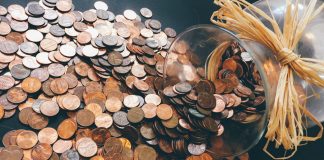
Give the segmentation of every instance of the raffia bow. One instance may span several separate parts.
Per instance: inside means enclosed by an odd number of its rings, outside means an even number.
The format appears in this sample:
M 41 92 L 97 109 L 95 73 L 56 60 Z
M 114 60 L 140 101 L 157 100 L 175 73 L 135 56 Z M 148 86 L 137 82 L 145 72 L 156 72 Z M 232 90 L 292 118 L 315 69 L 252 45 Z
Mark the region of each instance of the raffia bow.
M 266 145 L 263 150 L 274 159 L 286 159 L 292 157 L 296 151 L 298 146 L 304 141 L 314 141 L 320 138 L 323 132 L 323 127 L 319 121 L 307 110 L 305 101 L 301 101 L 295 87 L 294 76 L 295 74 L 309 83 L 320 87 L 324 87 L 324 80 L 320 75 L 324 73 L 324 61 L 310 58 L 302 58 L 293 51 L 297 46 L 307 25 L 323 10 L 324 4 L 317 8 L 315 7 L 318 0 L 311 0 L 307 6 L 302 12 L 301 17 L 298 8 L 298 1 L 286 0 L 286 11 L 283 29 L 281 30 L 273 15 L 269 16 L 263 11 L 244 0 L 213 0 L 216 5 L 220 6 L 219 10 L 214 12 L 210 20 L 215 24 L 237 33 L 240 38 L 244 39 L 253 40 L 265 45 L 271 49 L 281 66 L 274 104 L 271 109 L 269 117 L 268 129 L 265 136 L 268 140 Z M 274 141 L 277 147 L 282 146 L 287 150 L 294 150 L 289 156 L 277 158 L 267 151 L 268 146 L 270 141 Z M 320 129 L 319 133 L 314 137 L 308 137 L 305 133 L 306 128 L 302 121 L 304 116 L 313 121 Z M 268 28 L 257 18 L 255 14 L 263 18 L 271 24 L 272 30 Z M 246 8 L 249 12 L 243 9 Z

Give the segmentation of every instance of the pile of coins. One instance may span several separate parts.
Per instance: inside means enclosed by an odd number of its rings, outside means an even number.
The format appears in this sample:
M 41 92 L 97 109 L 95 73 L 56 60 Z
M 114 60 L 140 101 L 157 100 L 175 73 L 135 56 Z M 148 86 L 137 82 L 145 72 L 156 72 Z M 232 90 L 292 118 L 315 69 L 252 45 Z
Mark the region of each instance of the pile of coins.
M 235 77 L 241 81 L 255 79 L 258 75 L 252 63 L 246 66 L 252 71 L 254 75 L 239 75 L 236 67 L 234 72 L 229 59 L 234 59 L 239 67 L 240 56 L 235 50 L 240 47 L 236 45 L 229 49 L 233 53 L 224 58 L 220 78 L 222 83 L 226 84 L 223 92 L 210 81 L 201 79 L 195 84 L 167 78 L 165 86 L 163 75 L 165 59 L 167 55 L 167 51 L 177 34 L 175 30 L 171 28 L 162 29 L 162 25 L 158 20 L 152 19 L 153 13 L 147 8 L 142 8 L 139 15 L 131 10 L 124 11 L 122 15 L 116 15 L 108 10 L 108 5 L 101 1 L 95 2 L 93 9 L 82 12 L 74 10 L 74 6 L 71 0 L 42 0 L 38 2 L 29 2 L 25 8 L 16 4 L 11 5 L 7 8 L 0 6 L 0 67 L 1 71 L 0 82 L 0 119 L 13 117 L 18 107 L 20 123 L 29 126 L 34 131 L 20 129 L 7 132 L 2 140 L 4 147 L 0 149 L 0 160 L 9 160 L 32 159 L 37 160 L 54 159 L 83 159 L 100 160 L 104 159 L 143 160 L 182 158 L 195 159 L 213 159 L 206 151 L 208 147 L 208 137 L 212 134 L 222 135 L 224 128 L 220 123 L 220 119 L 229 118 L 242 122 L 249 122 L 243 115 L 259 111 L 259 106 L 263 104 L 262 97 L 262 87 L 248 86 L 244 83 L 240 83 L 235 86 L 228 83 Z M 58 114 L 64 114 L 68 116 L 56 128 L 49 127 L 49 121 L 55 121 Z M 197 68 L 203 76 L 205 69 Z M 255 92 L 259 92 L 258 96 L 252 97 Z M 145 19 L 144 24 L 140 19 Z

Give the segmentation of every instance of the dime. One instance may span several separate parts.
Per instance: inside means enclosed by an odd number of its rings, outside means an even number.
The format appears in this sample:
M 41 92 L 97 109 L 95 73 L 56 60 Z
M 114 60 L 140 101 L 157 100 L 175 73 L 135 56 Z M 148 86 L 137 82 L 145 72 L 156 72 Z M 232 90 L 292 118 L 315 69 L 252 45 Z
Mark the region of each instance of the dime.
M 147 18 L 151 18 L 153 14 L 151 10 L 147 8 L 141 8 L 140 12 L 143 17 Z

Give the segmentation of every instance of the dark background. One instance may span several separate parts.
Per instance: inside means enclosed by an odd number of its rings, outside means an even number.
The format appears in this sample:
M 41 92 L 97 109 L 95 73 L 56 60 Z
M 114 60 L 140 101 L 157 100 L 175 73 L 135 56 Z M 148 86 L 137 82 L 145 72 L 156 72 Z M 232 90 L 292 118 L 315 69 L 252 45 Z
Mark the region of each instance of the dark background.
M 212 0 L 109 0 L 105 0 L 109 6 L 109 10 L 114 12 L 116 14 L 121 14 L 126 9 L 131 9 L 139 13 L 140 8 L 147 7 L 153 11 L 153 18 L 160 20 L 164 28 L 165 27 L 173 27 L 178 33 L 193 25 L 210 23 L 209 20 L 211 13 L 218 8 L 213 4 Z M 324 160 L 324 140 L 323 138 L 315 142 L 311 142 L 305 146 L 299 147 L 298 151 L 292 160 L 302 160 L 306 159 L 319 160 Z M 0 140 L 7 131 L 20 128 L 31 129 L 21 124 L 20 124 L 16 113 L 14 117 L 0 121 Z M 263 139 L 249 152 L 250 154 L 251 160 L 264 160 L 271 159 L 262 150 L 265 143 L 265 139 Z M 76 9 L 83 11 L 87 9 L 93 8 L 93 4 L 96 0 L 74 0 L 74 4 L 76 5 Z M 26 0 L 0 0 L 0 4 L 6 7 L 10 4 L 16 3 L 24 6 L 30 1 Z M 66 115 L 61 114 L 50 120 L 50 126 L 56 127 L 60 121 Z M 313 128 L 309 130 L 309 135 L 313 135 L 317 133 L 317 128 Z M 273 150 L 276 156 L 283 153 L 277 150 Z M 252 2 L 256 0 L 249 0 Z

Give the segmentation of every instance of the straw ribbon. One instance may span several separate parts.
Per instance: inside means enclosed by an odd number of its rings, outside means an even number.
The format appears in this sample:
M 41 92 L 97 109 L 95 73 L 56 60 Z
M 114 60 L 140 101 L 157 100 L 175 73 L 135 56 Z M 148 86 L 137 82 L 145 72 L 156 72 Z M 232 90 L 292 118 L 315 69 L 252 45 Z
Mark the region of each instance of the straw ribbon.
M 314 141 L 318 139 L 322 136 L 324 130 L 322 125 L 311 112 L 307 110 L 306 102 L 309 97 L 318 95 L 314 90 L 312 95 L 304 91 L 306 95 L 305 100 L 299 97 L 303 91 L 298 91 L 297 88 L 299 82 L 295 80 L 296 76 L 304 80 L 311 86 L 316 86 L 324 89 L 324 78 L 320 75 L 324 75 L 324 60 L 313 58 L 302 58 L 293 51 L 298 45 L 308 24 L 317 16 L 324 11 L 324 3 L 317 0 L 310 0 L 306 3 L 301 0 L 286 0 L 285 12 L 283 26 L 279 25 L 275 17 L 268 0 L 265 0 L 270 10 L 270 14 L 265 13 L 262 9 L 258 8 L 246 0 L 214 0 L 214 3 L 221 8 L 212 14 L 211 18 L 211 22 L 235 33 L 242 39 L 251 40 L 256 41 L 268 47 L 276 57 L 281 66 L 279 73 L 278 82 L 274 99 L 274 103 L 270 109 L 268 128 L 267 132 L 265 136 L 268 140 L 264 148 L 265 152 L 274 159 L 287 159 L 293 156 L 296 152 L 300 144 L 304 141 Z M 273 154 L 267 151 L 270 142 L 274 142 L 277 149 L 280 146 L 287 150 L 292 150 L 289 156 L 280 157 L 275 157 L 274 155 L 278 156 L 278 153 Z M 306 127 L 303 120 L 307 117 L 319 127 L 319 131 L 317 135 L 309 137 L 305 131 Z M 300 3 L 306 6 L 302 10 L 298 7 Z M 210 71 L 218 71 L 216 70 L 207 70 Z M 264 24 L 270 25 L 269 27 Z
M 287 48 L 282 48 L 277 55 L 277 58 L 281 65 L 283 66 L 289 64 L 294 61 L 295 61 L 301 57 L 296 54 L 291 50 Z

